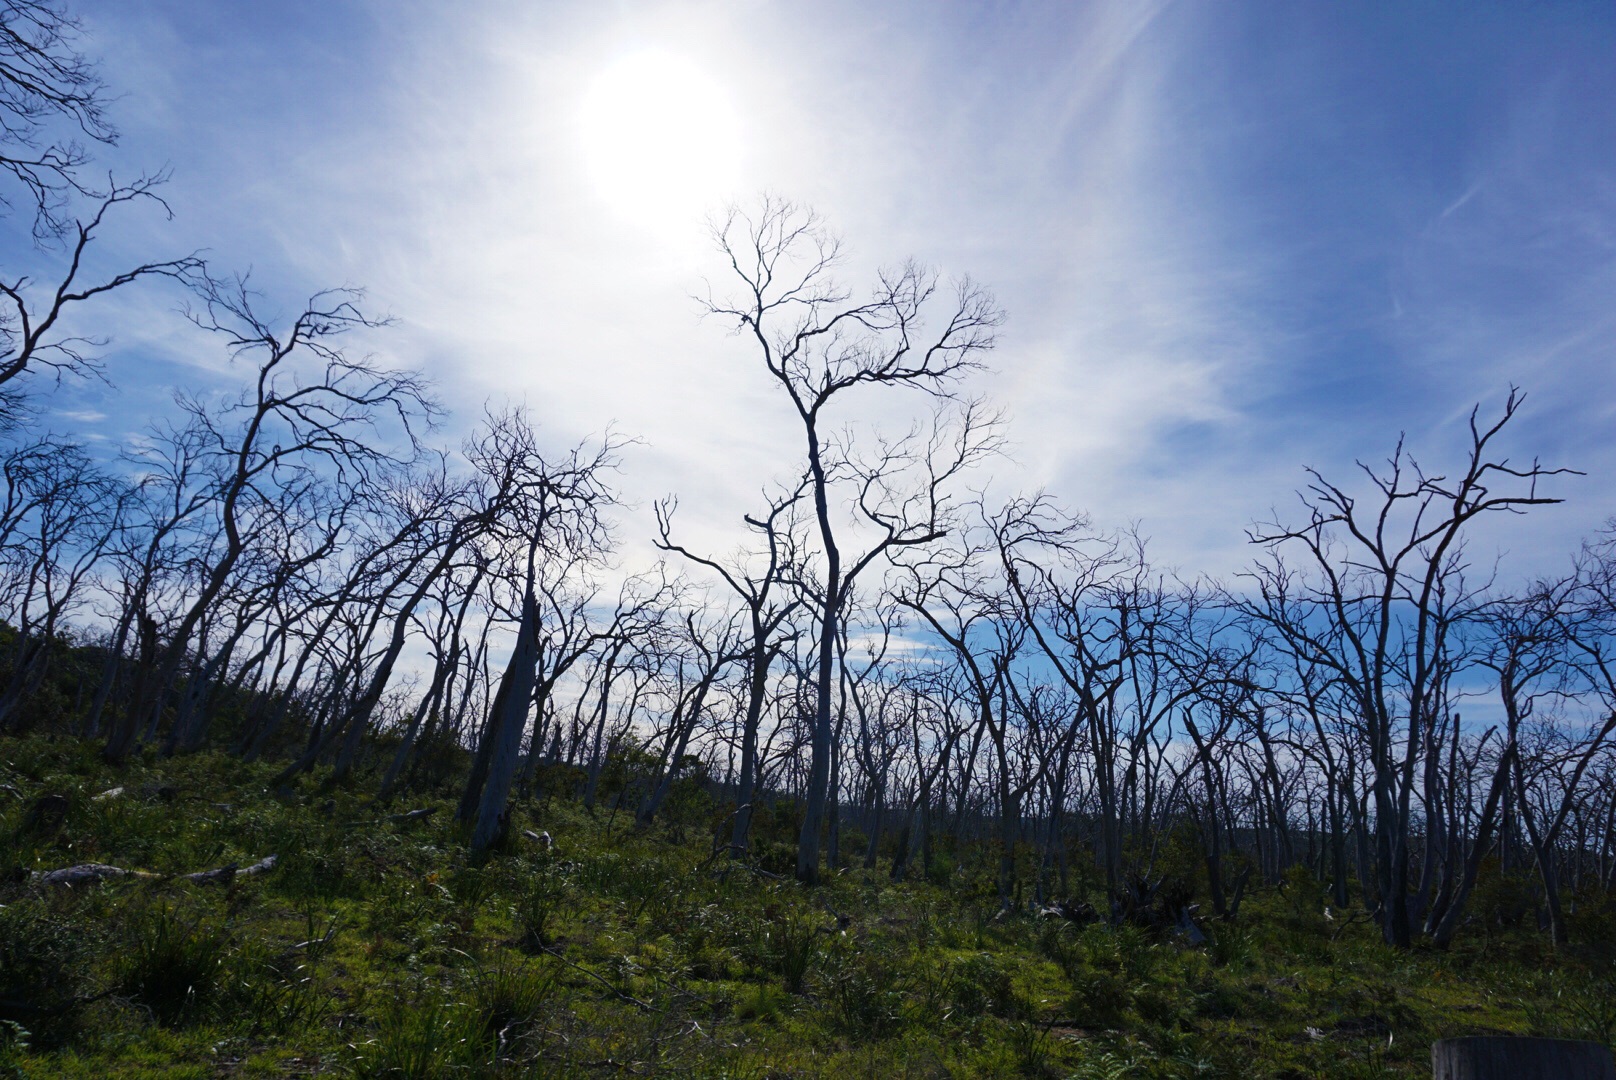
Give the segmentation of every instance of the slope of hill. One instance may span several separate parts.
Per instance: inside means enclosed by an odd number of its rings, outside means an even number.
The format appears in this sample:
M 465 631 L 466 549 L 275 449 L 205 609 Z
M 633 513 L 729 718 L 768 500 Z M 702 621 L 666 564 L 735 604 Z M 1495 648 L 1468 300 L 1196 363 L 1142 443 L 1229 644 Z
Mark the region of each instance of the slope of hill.
M 1477 918 L 1487 927 L 1450 952 L 1393 952 L 1362 921 L 1329 917 L 1317 886 L 1304 873 L 1248 901 L 1237 923 L 1209 925 L 1202 945 L 1176 932 L 997 911 L 993 852 L 971 848 L 937 859 L 933 880 L 895 884 L 886 873 L 849 868 L 816 890 L 730 860 L 712 845 L 723 815 L 692 787 L 654 831 L 635 833 L 631 817 L 552 798 L 520 805 L 507 841 L 484 862 L 471 862 L 442 793 L 386 808 L 368 803 L 369 785 L 267 791 L 274 770 L 215 753 L 105 767 L 90 743 L 33 737 L 0 743 L 0 830 L 8 839 L 0 923 L 0 1075 L 88 1077 L 342 1076 L 371 1077 L 570 1076 L 810 1077 L 814 1076 L 1353 1077 L 1428 1075 L 1429 1041 L 1458 1033 L 1531 1032 L 1611 1040 L 1616 1023 L 1611 904 L 1581 904 L 1574 948 L 1555 956 L 1534 928 L 1510 928 L 1511 896 L 1480 897 Z M 40 873 L 89 862 L 139 872 L 75 886 L 47 885 Z M 257 863 L 275 854 L 274 869 L 228 880 L 187 880 L 182 874 Z M 790 826 L 759 821 L 763 851 Z M 521 832 L 550 832 L 549 850 Z

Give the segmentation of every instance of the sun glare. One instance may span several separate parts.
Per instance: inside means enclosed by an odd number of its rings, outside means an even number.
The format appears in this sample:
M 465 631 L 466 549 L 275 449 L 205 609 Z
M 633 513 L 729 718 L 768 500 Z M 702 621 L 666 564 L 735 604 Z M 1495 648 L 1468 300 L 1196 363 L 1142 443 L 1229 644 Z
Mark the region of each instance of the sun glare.
M 647 221 L 696 215 L 730 194 L 739 162 L 739 140 L 735 112 L 721 86 L 695 64 L 677 55 L 647 51 L 624 56 L 600 73 L 586 92 L 582 115 L 585 160 L 595 191 L 619 213 Z

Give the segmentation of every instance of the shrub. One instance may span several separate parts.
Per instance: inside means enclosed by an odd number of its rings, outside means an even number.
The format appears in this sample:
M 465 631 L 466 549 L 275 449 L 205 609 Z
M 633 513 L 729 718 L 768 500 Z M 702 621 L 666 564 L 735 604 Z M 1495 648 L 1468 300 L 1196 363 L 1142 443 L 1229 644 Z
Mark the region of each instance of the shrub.
M 1208 944 L 1208 954 L 1214 963 L 1238 973 L 1248 969 L 1256 955 L 1252 932 L 1229 923 L 1221 923 L 1214 929 Z
M 313 943 L 303 950 L 305 964 L 288 951 L 271 951 L 260 942 L 244 947 L 229 963 L 232 977 L 229 994 L 237 1008 L 234 1015 L 241 1021 L 250 1035 L 283 1034 L 317 1025 L 331 1013 L 334 1001 L 316 982 L 310 967 L 323 947 Z
M 0 1019 L 0 1080 L 22 1080 L 26 1075 L 22 1062 L 28 1052 L 30 1032 L 16 1021 Z
M 1557 1007 L 1551 1026 L 1553 1034 L 1599 1042 L 1609 1045 L 1616 1041 L 1616 964 L 1602 964 L 1589 971 L 1558 971 L 1551 974 L 1549 988 Z
M 843 939 L 827 955 L 825 986 L 839 1026 L 848 1034 L 861 1038 L 878 1038 L 895 1028 L 899 1021 L 904 996 L 902 976 L 893 958 L 877 951 L 863 948 L 849 939 Z
M 772 962 L 775 971 L 783 977 L 786 988 L 790 993 L 800 994 L 819 945 L 819 930 L 813 919 L 792 913 L 776 921 L 766 933 L 766 953 Z
M 159 1022 L 171 1025 L 198 1019 L 214 1005 L 228 943 L 221 928 L 208 924 L 201 916 L 187 922 L 165 904 L 148 911 L 138 922 L 136 937 L 129 950 L 119 984 L 127 994 L 150 1010 Z
M 986 952 L 955 959 L 949 966 L 945 978 L 954 1011 L 962 1016 L 975 1016 L 986 1012 L 1001 1016 L 1013 1016 L 1019 1011 L 1010 974 L 996 958 Z
M 493 891 L 493 883 L 490 873 L 482 867 L 470 866 L 463 866 L 456 869 L 448 876 L 447 888 L 455 904 L 463 908 L 474 910 L 482 906 Z
M 0 905 L 0 1024 L 13 1023 L 27 1029 L 35 1046 L 54 1043 L 66 1035 L 71 1025 L 73 1000 L 87 993 L 89 961 L 100 946 L 102 921 L 90 913 L 91 904 L 60 897 L 24 897 Z
M 396 998 L 379 1019 L 375 1035 L 361 1043 L 349 1045 L 348 1070 L 356 1080 L 446 1080 L 465 1076 L 481 1062 L 479 1052 L 486 1026 L 473 1009 L 463 1004 L 431 1000 L 425 1001 Z
M 1039 952 L 1058 966 L 1069 978 L 1081 968 L 1082 956 L 1076 940 L 1076 929 L 1072 923 L 1062 919 L 1047 919 L 1042 922 L 1038 929 L 1037 947 Z
M 735 1004 L 734 1013 L 737 1019 L 773 1022 L 789 1007 L 789 995 L 779 988 L 767 983 L 750 986 L 745 990 Z
M 1504 872 L 1498 859 L 1489 857 L 1483 864 L 1470 900 L 1471 911 L 1489 932 L 1501 928 L 1513 928 L 1519 926 L 1526 915 L 1534 910 L 1536 906 L 1531 878 L 1520 872 Z
M 536 1032 L 538 1019 L 557 987 L 554 975 L 548 968 L 502 959 L 491 968 L 477 971 L 473 986 L 473 1001 L 481 1026 L 478 1035 L 483 1043 L 491 1046 L 498 1057 L 505 1057 L 516 1047 L 530 1040 Z
M 522 948 L 531 952 L 540 952 L 551 944 L 550 929 L 553 921 L 562 909 L 567 893 L 566 864 L 544 863 L 533 872 L 512 906 L 512 913 L 519 931 L 519 942 Z

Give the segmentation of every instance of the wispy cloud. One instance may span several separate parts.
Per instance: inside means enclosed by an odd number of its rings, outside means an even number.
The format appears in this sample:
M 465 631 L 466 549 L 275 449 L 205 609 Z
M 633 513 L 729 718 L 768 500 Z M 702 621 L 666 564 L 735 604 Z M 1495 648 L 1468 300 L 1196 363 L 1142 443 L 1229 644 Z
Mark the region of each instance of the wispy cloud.
M 1003 488 L 1045 486 L 1111 524 L 1138 519 L 1174 563 L 1227 569 L 1245 557 L 1240 526 L 1286 498 L 1306 462 L 1341 473 L 1408 430 L 1436 455 L 1470 406 L 1517 380 L 1535 391 L 1521 441 L 1616 476 L 1608 430 L 1616 282 L 1616 151 L 1606 137 L 1616 104 L 1607 57 L 1616 35 L 1607 12 L 1465 19 L 1422 9 L 1274 9 L 1203 3 L 1014 4 L 987 10 L 829 4 L 462 5 L 351 3 L 311 20 L 176 0 L 136 6 L 97 0 L 86 5 L 113 84 L 127 91 L 125 152 L 174 163 L 174 225 L 146 222 L 126 235 L 128 253 L 209 248 L 220 266 L 253 267 L 266 293 L 289 305 L 326 284 L 362 283 L 398 324 L 364 344 L 426 367 L 467 422 L 487 398 L 525 399 L 560 442 L 616 425 L 644 442 L 629 452 L 623 484 L 640 507 L 672 490 L 717 548 L 760 487 L 795 461 L 800 436 L 745 344 L 699 319 L 688 295 L 720 272 L 700 228 L 704 207 L 767 188 L 818 204 L 851 242 L 850 280 L 910 253 L 991 284 L 1012 316 L 983 391 L 1009 406 L 1014 457 L 994 478 Z M 650 227 L 590 180 L 580 130 L 588 87 L 620 57 L 650 47 L 700 69 L 729 106 L 741 146 L 730 189 L 693 193 Z M 194 377 L 228 381 L 228 360 L 173 315 L 131 296 L 107 312 L 123 320 L 113 377 L 132 395 Z M 1520 533 L 1557 546 L 1598 519 L 1614 485 L 1597 479 L 1575 512 Z

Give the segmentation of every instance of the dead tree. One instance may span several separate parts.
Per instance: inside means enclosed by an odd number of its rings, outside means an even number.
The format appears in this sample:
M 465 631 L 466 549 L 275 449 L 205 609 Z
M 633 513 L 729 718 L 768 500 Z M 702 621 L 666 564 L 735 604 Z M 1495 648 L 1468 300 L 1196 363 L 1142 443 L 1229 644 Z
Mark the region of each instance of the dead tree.
M 1015 850 L 1020 824 L 1020 802 L 1034 782 L 1013 764 L 1013 727 L 1010 686 L 1012 667 L 1026 639 L 1025 625 L 995 579 L 994 547 L 977 531 L 975 536 L 961 537 L 953 544 L 904 563 L 894 601 L 910 611 L 946 645 L 961 677 L 980 737 L 985 733 L 992 751 L 1000 831 L 999 897 L 1002 908 L 1010 905 L 1015 873 Z
M 579 696 L 579 708 L 592 701 L 587 721 L 580 724 L 575 740 L 574 756 L 588 759 L 580 801 L 586 810 L 593 812 L 603 773 L 618 731 L 627 729 L 655 672 L 647 659 L 646 644 L 654 637 L 667 613 L 670 590 L 668 581 L 660 575 L 649 574 L 629 579 L 620 586 L 619 597 L 609 624 L 598 635 L 594 665 Z M 619 692 L 625 678 L 632 685 L 625 705 Z
M 1137 593 L 1145 569 L 1140 548 L 1094 532 L 1085 519 L 1063 513 L 1045 496 L 1013 500 L 987 519 L 987 529 L 1006 584 L 1005 598 L 1016 610 L 1032 642 L 1075 698 L 1077 721 L 1086 739 L 1096 802 L 1096 849 L 1114 904 L 1124 895 L 1123 847 L 1133 760 L 1145 751 L 1152 730 L 1174 703 L 1157 701 L 1144 713 L 1130 717 L 1125 691 L 1139 673 L 1139 654 L 1156 613 Z
M 1455 474 L 1427 473 L 1399 444 L 1382 470 L 1360 466 L 1372 490 L 1367 503 L 1315 472 L 1301 498 L 1307 520 L 1302 526 L 1269 525 L 1253 529 L 1249 537 L 1269 552 L 1249 577 L 1254 595 L 1245 610 L 1273 632 L 1277 645 L 1326 670 L 1345 689 L 1366 736 L 1374 838 L 1373 877 L 1382 932 L 1389 945 L 1409 947 L 1415 927 L 1411 874 L 1411 814 L 1432 726 L 1446 723 L 1447 682 L 1454 676 L 1453 650 L 1459 627 L 1480 600 L 1464 579 L 1464 538 L 1470 523 L 1493 512 L 1515 513 L 1561 500 L 1539 494 L 1538 481 L 1569 471 L 1531 464 L 1515 467 L 1492 446 L 1520 407 L 1521 395 L 1512 390 L 1497 421 L 1482 426 L 1477 408 L 1470 416 L 1468 450 Z M 1298 549 L 1309 576 L 1293 572 L 1282 555 Z
M 554 598 L 567 589 L 569 576 L 582 572 L 609 552 L 613 540 L 603 513 L 616 501 L 607 477 L 616 464 L 617 442 L 610 436 L 593 446 L 579 445 L 555 461 L 547 460 L 525 418 L 513 412 L 496 423 L 480 450 L 481 469 L 503 494 L 498 525 L 524 548 L 515 645 L 478 744 L 472 771 L 462 801 L 462 819 L 475 807 L 472 848 L 481 852 L 494 842 L 503 830 L 509 794 L 520 763 L 520 749 L 539 676 L 542 649 L 538 588 L 542 579 Z M 580 643 L 569 664 L 587 651 L 587 643 Z M 552 680 L 566 669 L 550 668 Z
M 90 155 L 80 136 L 109 147 L 117 142 L 118 133 L 105 112 L 110 97 L 94 62 L 80 50 L 81 23 L 55 0 L 3 0 L 0 4 L 0 167 L 27 195 L 34 211 L 33 233 L 42 244 L 58 237 L 69 227 L 62 214 L 71 197 L 97 194 L 81 175 Z M 0 193 L 0 205 L 13 208 L 16 198 Z
M 388 800 L 414 749 L 425 718 L 441 716 L 446 711 L 452 675 L 458 668 L 464 645 L 463 630 L 467 614 L 478 593 L 479 587 L 489 568 L 487 558 L 477 558 L 473 564 L 471 582 L 462 584 L 450 573 L 444 576 L 439 604 L 440 614 L 437 633 L 433 635 L 434 661 L 432 681 L 401 737 L 400 744 L 382 780 L 377 796 L 378 801 Z M 459 590 L 461 598 L 458 608 L 452 607 L 449 593 Z M 449 641 L 444 641 L 445 631 Z
M 977 367 L 1003 317 L 988 294 L 967 280 L 957 284 L 951 301 L 937 298 L 937 276 L 911 262 L 879 276 L 870 299 L 858 303 L 831 278 L 841 249 L 813 212 L 767 197 L 753 214 L 733 209 L 714 225 L 714 238 L 734 277 L 737 292 L 733 299 L 706 299 L 707 312 L 728 321 L 755 343 L 767 374 L 786 396 L 801 423 L 819 546 L 817 709 L 812 730 L 812 757 L 796 876 L 809 883 L 817 879 L 820 841 L 830 779 L 835 640 L 845 596 L 859 573 L 894 547 L 927 543 L 943 533 L 942 521 L 922 514 L 918 519 L 880 511 L 870 520 L 880 537 L 861 554 L 844 559 L 842 546 L 850 537 L 848 526 L 837 521 L 834 492 L 848 481 L 870 495 L 880 484 L 863 484 L 845 465 L 847 447 L 832 438 L 830 412 L 860 386 L 908 387 L 945 397 L 960 377 Z M 926 316 L 940 305 L 944 315 L 922 344 Z M 935 483 L 928 488 L 933 497 L 943 495 Z
M 167 178 L 161 175 L 116 188 L 99 197 L 99 206 L 85 219 L 73 221 L 65 266 L 54 269 L 48 282 L 36 282 L 26 274 L 0 277 L 0 297 L 4 297 L 5 310 L 0 311 L 0 418 L 20 407 L 12 383 L 31 371 L 50 370 L 59 381 L 64 375 L 93 376 L 101 373 L 100 361 L 92 351 L 106 343 L 62 330 L 64 317 L 84 302 L 152 277 L 189 281 L 205 274 L 202 261 L 195 255 L 141 264 L 117 273 L 85 280 L 85 257 L 108 215 L 125 204 L 150 201 L 167 212 L 167 206 L 153 190 Z M 39 220 L 50 220 L 53 233 L 60 223 L 42 209 Z
M 129 491 L 95 467 L 80 446 L 53 439 L 28 444 L 8 456 L 3 463 L 4 489 L 0 517 L 0 611 L 15 629 L 9 677 L 0 691 L 0 731 L 14 725 L 18 706 L 40 686 L 66 620 L 85 601 L 86 587 L 121 529 Z
M 158 668 L 158 686 L 172 684 L 201 624 L 246 551 L 252 536 L 244 527 L 255 509 L 273 502 L 275 491 L 315 474 L 349 490 L 373 484 L 417 455 L 416 432 L 438 412 L 419 377 L 348 358 L 335 341 L 350 329 L 381 325 L 360 312 L 354 290 L 318 293 L 284 333 L 258 315 L 244 279 L 225 281 L 203 276 L 197 287 L 203 305 L 191 315 L 198 326 L 223 336 L 234 358 L 257 357 L 256 372 L 249 390 L 218 412 L 199 400 L 183 402 L 204 435 L 204 452 L 212 467 L 220 548 L 207 564 L 198 593 L 178 621 Z M 392 438 L 402 443 L 402 456 L 386 448 Z
M 921 673 L 910 672 L 903 682 L 910 701 L 909 734 L 915 775 L 908 802 L 906 819 L 900 830 L 891 870 L 891 878 L 900 882 L 906 877 L 909 863 L 916 849 L 920 850 L 923 873 L 931 870 L 934 794 L 958 742 L 971 727 L 972 718 L 951 706 L 955 697 L 947 681 L 938 678 L 935 672 Z
M 776 586 L 790 586 L 796 578 L 796 565 L 799 559 L 795 511 L 806 490 L 806 479 L 791 491 L 769 499 L 769 511 L 762 517 L 745 516 L 744 521 L 764 541 L 761 559 L 741 551 L 726 562 L 695 554 L 671 539 L 671 520 L 677 502 L 670 500 L 656 505 L 659 547 L 715 572 L 745 605 L 751 634 L 748 661 L 747 704 L 741 728 L 741 761 L 730 847 L 732 858 L 745 857 L 756 792 L 758 735 L 767 693 L 770 669 L 784 644 L 779 636 L 788 619 L 801 603 L 800 597 L 780 597 Z
M 705 620 L 694 610 L 687 610 L 664 626 L 661 669 L 666 686 L 661 695 L 667 706 L 660 732 L 648 737 L 648 742 L 659 747 L 646 794 L 636 812 L 636 828 L 648 827 L 666 799 L 680 773 L 693 736 L 707 716 L 707 702 L 726 670 L 749 653 L 738 612 Z

